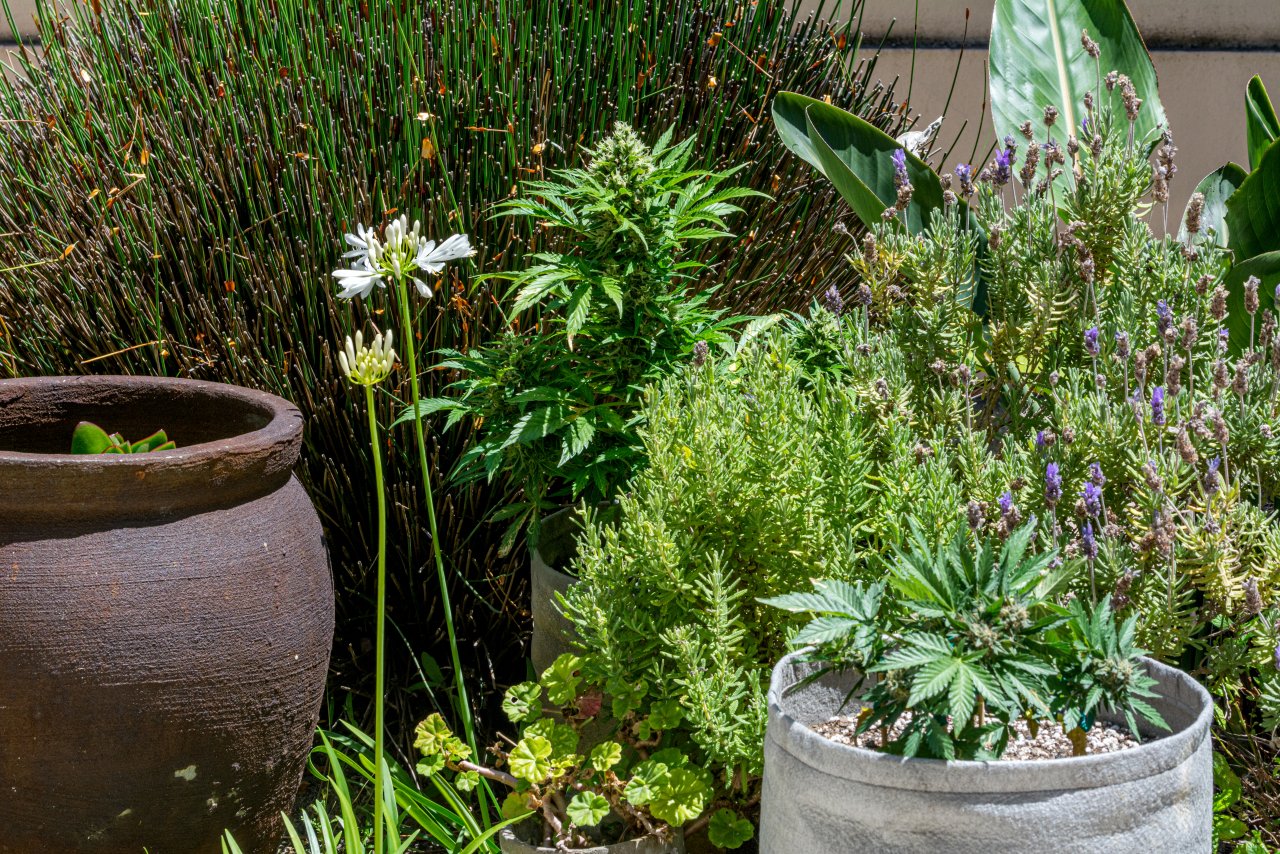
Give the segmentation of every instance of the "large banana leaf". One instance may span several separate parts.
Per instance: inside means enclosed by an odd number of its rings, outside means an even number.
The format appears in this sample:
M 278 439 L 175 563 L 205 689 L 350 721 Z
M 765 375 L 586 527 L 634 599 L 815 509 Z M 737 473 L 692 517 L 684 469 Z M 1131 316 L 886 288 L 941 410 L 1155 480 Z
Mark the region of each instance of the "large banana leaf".
M 996 0 L 990 43 L 990 92 L 994 125 L 999 137 L 1016 134 L 1017 128 L 1027 120 L 1043 131 L 1041 120 L 1047 104 L 1058 108 L 1060 131 L 1054 135 L 1061 140 L 1070 132 L 1079 135 L 1085 91 L 1099 89 L 1103 104 L 1112 96 L 1116 110 L 1122 109 L 1118 92 L 1108 94 L 1097 78 L 1114 69 L 1130 77 L 1144 102 L 1135 127 L 1136 138 L 1142 139 L 1167 121 L 1158 94 L 1155 68 L 1134 21 L 1123 0 Z M 1101 49 L 1100 65 L 1085 53 L 1080 36 L 1085 30 Z
M 1211 229 L 1214 234 L 1213 242 L 1218 246 L 1229 246 L 1229 229 L 1226 223 L 1227 201 L 1245 180 L 1248 174 L 1242 167 L 1235 163 L 1230 162 L 1208 175 L 1199 183 L 1194 191 L 1204 195 L 1205 202 L 1202 220 L 1201 235 L 1207 235 Z M 1185 211 L 1178 236 L 1179 241 L 1186 242 L 1189 235 L 1185 226 L 1186 216 Z
M 1227 201 L 1225 221 L 1229 232 L 1229 245 L 1238 260 L 1250 259 L 1268 252 L 1280 250 L 1280 143 L 1274 143 L 1267 149 L 1254 171 L 1248 175 Z
M 832 182 L 862 222 L 869 226 L 880 221 L 885 209 L 894 205 L 897 193 L 892 155 L 903 147 L 898 141 L 857 116 L 833 105 L 792 92 L 782 92 L 774 100 L 773 117 L 783 143 L 795 154 L 816 168 Z M 943 203 L 941 182 L 936 173 L 914 154 L 907 152 L 907 172 L 914 189 L 913 200 L 901 219 L 912 234 L 920 233 L 927 227 L 933 210 L 940 209 Z
M 1261 310 L 1267 309 L 1275 310 L 1274 301 L 1275 288 L 1280 282 L 1280 251 L 1265 253 L 1234 265 L 1223 282 L 1228 292 L 1228 322 L 1233 350 L 1241 351 L 1250 344 L 1250 317 L 1244 308 L 1244 282 L 1251 276 L 1260 279 L 1259 296 L 1259 311 L 1255 318 L 1255 333 L 1261 321 Z
M 1258 169 L 1265 152 L 1280 135 L 1280 120 L 1277 116 L 1261 78 L 1255 75 L 1248 84 L 1246 94 L 1246 115 L 1247 137 L 1251 169 Z

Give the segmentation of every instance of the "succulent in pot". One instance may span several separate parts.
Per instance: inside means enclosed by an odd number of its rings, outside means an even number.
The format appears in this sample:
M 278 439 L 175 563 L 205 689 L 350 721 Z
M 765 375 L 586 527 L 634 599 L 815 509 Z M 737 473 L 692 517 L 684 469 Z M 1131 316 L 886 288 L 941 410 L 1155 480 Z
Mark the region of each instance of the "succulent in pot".
M 721 831 L 750 834 L 750 827 L 728 811 L 714 810 L 711 774 L 692 764 L 681 750 L 638 751 L 608 739 L 580 754 L 580 725 L 599 713 L 602 697 L 596 692 L 581 693 L 580 659 L 569 654 L 558 657 L 537 682 L 520 683 L 507 690 L 502 709 L 518 729 L 518 739 L 493 749 L 495 762 L 483 765 L 435 713 L 417 725 L 415 746 L 423 756 L 416 769 L 426 776 L 449 772 L 457 789 L 471 790 L 485 778 L 511 789 L 501 808 L 504 819 L 516 822 L 500 835 L 503 852 L 563 851 L 616 852 L 684 852 L 683 828 L 710 825 Z
M 53 377 L 0 381 L 0 561 L 7 569 L 0 590 L 0 733 L 0 825 L 6 829 L 3 850 L 89 852 L 143 850 L 217 854 L 225 827 L 254 851 L 273 850 L 282 829 L 280 812 L 291 807 L 310 750 L 327 673 L 334 618 L 331 576 L 319 519 L 303 487 L 292 474 L 301 443 L 302 419 L 297 409 L 278 397 L 232 386 L 178 379 L 123 377 Z M 163 422 L 169 435 L 130 444 L 130 453 L 67 454 L 69 439 L 81 421 L 112 425 L 126 436 L 145 435 Z M 170 437 L 179 447 L 162 450 Z
M 763 852 L 875 851 L 902 852 L 945 850 L 1125 851 L 1158 841 L 1166 851 L 1204 851 L 1210 841 L 1212 784 L 1210 725 L 1214 706 L 1204 689 L 1183 673 L 1143 657 L 1133 642 L 1136 616 L 1118 623 L 1106 598 L 1093 607 L 1073 598 L 1064 606 L 1056 593 L 1073 569 L 1052 551 L 1030 554 L 1034 520 L 997 545 L 970 531 L 936 548 L 918 531 L 909 550 L 901 550 L 886 582 L 867 585 L 818 580 L 812 592 L 775 597 L 767 603 L 816 616 L 794 639 L 806 649 L 785 658 L 774 671 L 766 739 L 761 835 Z M 1015 753 L 1057 729 L 1071 746 L 1065 758 L 1018 760 Z M 850 705 L 846 745 L 825 737 Z M 1115 730 L 1132 740 L 1117 744 Z

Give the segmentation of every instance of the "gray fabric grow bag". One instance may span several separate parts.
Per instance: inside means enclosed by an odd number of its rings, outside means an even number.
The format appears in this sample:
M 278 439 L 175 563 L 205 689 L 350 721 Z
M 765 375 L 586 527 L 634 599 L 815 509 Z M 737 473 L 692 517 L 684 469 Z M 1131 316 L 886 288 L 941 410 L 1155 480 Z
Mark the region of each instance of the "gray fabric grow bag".
M 831 675 L 797 690 L 790 690 L 816 669 L 790 655 L 775 667 L 770 688 L 762 801 L 761 854 L 965 854 L 1130 854 L 1139 850 L 1172 854 L 1206 854 L 1211 844 L 1212 761 L 1209 731 L 1213 707 L 1208 693 L 1187 674 L 1153 661 L 1146 662 L 1163 698 L 1154 703 L 1174 732 L 1122 752 L 1058 760 L 991 762 L 949 762 L 902 758 L 831 742 L 805 726 L 836 715 L 856 677 Z
M 682 834 L 676 830 L 669 841 L 664 841 L 653 835 L 646 836 L 639 839 L 608 845 L 602 845 L 584 849 L 572 849 L 575 854 L 686 854 Z M 499 842 L 502 854 L 562 854 L 560 849 L 541 847 L 530 843 L 521 838 L 522 834 L 509 827 L 500 832 Z M 521 830 L 527 830 L 527 827 L 522 825 Z

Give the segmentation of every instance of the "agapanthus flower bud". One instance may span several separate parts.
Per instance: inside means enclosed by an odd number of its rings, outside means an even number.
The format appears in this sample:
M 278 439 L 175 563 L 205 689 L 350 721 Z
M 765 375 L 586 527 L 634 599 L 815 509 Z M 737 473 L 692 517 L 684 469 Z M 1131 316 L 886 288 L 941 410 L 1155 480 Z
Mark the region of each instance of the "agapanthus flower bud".
M 1102 491 L 1099 486 L 1090 481 L 1085 483 L 1084 487 L 1081 494 L 1084 504 L 1085 511 L 1088 516 L 1095 518 L 1099 516 L 1102 510 Z
M 1083 335 L 1084 347 L 1086 353 L 1093 357 L 1097 357 L 1100 352 L 1099 339 L 1099 329 L 1096 325 L 1085 331 Z
M 1244 614 L 1247 618 L 1256 616 L 1262 612 L 1264 608 L 1263 600 L 1258 587 L 1257 579 L 1253 577 L 1249 577 L 1243 582 L 1244 598 Z
M 362 331 L 356 331 L 354 339 L 349 335 L 345 341 L 345 347 L 339 350 L 338 357 L 339 365 L 344 375 L 353 385 L 370 386 L 376 385 L 386 379 L 394 368 L 396 357 L 393 347 L 393 332 L 389 331 L 375 335 L 370 346 L 365 346 Z
M 838 316 L 843 313 L 844 305 L 844 301 L 837 287 L 833 284 L 823 293 L 822 302 L 823 306 L 830 312 Z
M 1046 465 L 1044 494 L 1047 506 L 1052 510 L 1062 498 L 1062 482 L 1058 463 L 1051 462 Z
M 1161 386 L 1156 386 L 1152 393 L 1151 402 L 1151 419 L 1152 423 L 1158 426 L 1163 426 L 1166 422 L 1166 418 L 1164 409 L 1165 395 L 1165 389 Z
M 1081 532 L 1081 552 L 1088 561 L 1092 562 L 1096 560 L 1098 556 L 1098 545 L 1091 522 L 1086 521 L 1082 527 Z

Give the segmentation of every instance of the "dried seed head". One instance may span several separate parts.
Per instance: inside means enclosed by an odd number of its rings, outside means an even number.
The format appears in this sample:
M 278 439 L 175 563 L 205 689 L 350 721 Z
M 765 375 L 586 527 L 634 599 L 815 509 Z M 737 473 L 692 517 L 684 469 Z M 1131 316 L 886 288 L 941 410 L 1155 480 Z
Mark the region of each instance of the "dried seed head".
M 1186 426 L 1184 425 L 1179 428 L 1176 440 L 1177 450 L 1184 463 L 1194 466 L 1198 461 L 1198 455 Z
M 1128 361 L 1131 355 L 1130 339 L 1128 333 L 1124 331 L 1116 332 L 1115 338 L 1116 348 L 1116 358 L 1122 362 Z
M 1192 316 L 1187 316 L 1184 320 L 1181 325 L 1182 334 L 1181 339 L 1181 346 L 1188 351 L 1192 350 L 1196 342 L 1198 335 L 1198 328 L 1196 320 Z
M 693 347 L 692 361 L 693 367 L 701 367 L 706 363 L 709 352 L 709 344 L 704 340 L 698 340 Z
M 878 247 L 876 238 L 873 233 L 869 232 L 862 238 L 862 255 L 865 262 L 869 265 L 873 265 L 877 263 L 878 259 Z
M 1166 374 L 1166 382 L 1169 393 L 1176 396 L 1181 391 L 1181 372 L 1185 367 L 1186 361 L 1180 356 L 1174 356 L 1169 362 Z
M 1108 91 L 1113 91 L 1115 88 L 1120 78 L 1120 73 L 1116 70 L 1112 70 L 1105 76 L 1105 85 Z
M 1251 577 L 1244 581 L 1243 585 L 1244 595 L 1244 615 L 1251 618 L 1256 616 L 1262 612 L 1264 608 L 1264 604 L 1258 587 L 1257 578 Z
M 1088 55 L 1096 60 L 1100 57 L 1100 49 L 1098 45 L 1089 35 L 1087 30 L 1082 30 L 1081 39 L 1082 46 Z
M 1211 301 L 1210 310 L 1210 315 L 1216 322 L 1221 323 L 1226 316 L 1227 308 L 1227 291 L 1224 287 L 1219 287 L 1214 290 Z
M 1028 140 L 1033 140 L 1034 136 L 1033 126 L 1031 121 L 1027 119 L 1019 128 L 1019 130 L 1024 137 Z
M 1044 110 L 1043 120 L 1046 127 L 1052 128 L 1056 122 L 1059 112 L 1057 108 L 1052 105 L 1047 105 Z
M 859 285 L 854 294 L 853 299 L 853 303 L 861 307 L 867 307 L 872 304 L 873 298 L 871 288 L 864 282 Z
M 1203 296 L 1208 292 L 1209 287 L 1213 284 L 1214 280 L 1213 275 L 1205 274 L 1198 279 L 1195 285 L 1195 290 L 1198 295 Z
M 838 287 L 833 284 L 822 294 L 822 305 L 830 312 L 838 316 L 843 313 L 844 307 L 844 301 L 839 291 Z
M 1260 281 L 1256 276 L 1251 276 L 1244 282 L 1244 303 L 1246 311 L 1251 315 L 1257 312 L 1259 305 L 1259 299 L 1258 290 L 1260 285 Z
M 1186 228 L 1189 234 L 1194 235 L 1199 233 L 1202 226 L 1202 219 L 1205 203 L 1205 197 L 1203 193 L 1198 192 L 1193 194 L 1188 204 L 1185 220 Z
M 970 529 L 975 531 L 983 527 L 986 517 L 986 505 L 975 500 L 972 500 L 967 503 L 966 512 L 967 522 Z

